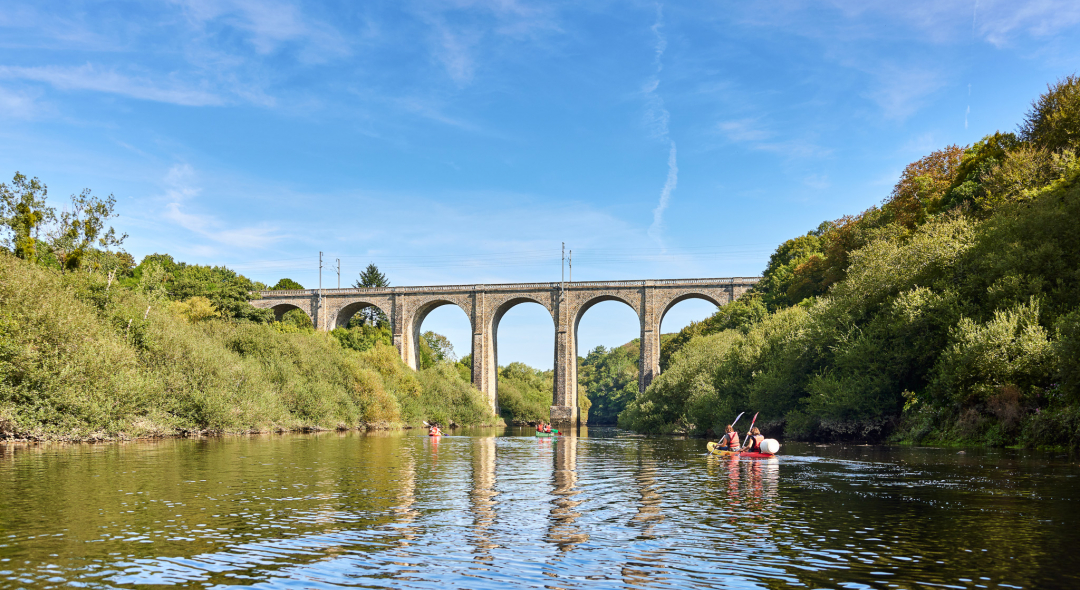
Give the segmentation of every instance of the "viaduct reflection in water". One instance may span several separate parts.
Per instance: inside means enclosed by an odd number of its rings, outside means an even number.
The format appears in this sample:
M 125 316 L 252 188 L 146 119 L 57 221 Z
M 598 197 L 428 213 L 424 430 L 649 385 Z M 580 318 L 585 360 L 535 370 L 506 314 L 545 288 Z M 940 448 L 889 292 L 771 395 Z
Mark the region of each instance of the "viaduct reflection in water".
M 496 497 L 498 493 L 495 488 L 496 482 L 496 441 L 494 436 L 474 439 L 472 446 L 472 487 L 470 496 L 473 519 L 473 543 L 476 550 L 476 560 L 491 563 L 490 551 L 499 547 L 491 538 L 492 527 L 496 524 Z
M 576 522 L 582 515 L 575 509 L 583 502 L 574 498 L 582 492 L 577 487 L 577 463 L 578 437 L 572 435 L 560 437 L 554 447 L 553 488 L 552 493 L 553 497 L 547 540 L 555 545 L 563 552 L 569 551 L 577 544 L 587 541 L 590 537 L 577 526 Z
M 416 503 L 416 491 L 417 481 L 415 458 L 403 448 L 403 454 L 400 466 L 399 487 L 392 510 L 397 531 L 400 536 L 397 541 L 398 548 L 404 550 L 417 539 L 421 532 L 415 524 L 420 512 L 414 507 Z
M 646 541 L 657 538 L 655 528 L 666 519 L 662 512 L 663 499 L 659 491 L 656 460 L 651 455 L 639 458 L 639 465 L 634 475 L 634 480 L 637 490 L 637 511 L 630 521 L 631 526 L 639 529 L 638 539 Z M 666 580 L 663 549 L 656 549 L 635 555 L 621 567 L 622 582 L 631 587 L 644 587 L 661 584 Z

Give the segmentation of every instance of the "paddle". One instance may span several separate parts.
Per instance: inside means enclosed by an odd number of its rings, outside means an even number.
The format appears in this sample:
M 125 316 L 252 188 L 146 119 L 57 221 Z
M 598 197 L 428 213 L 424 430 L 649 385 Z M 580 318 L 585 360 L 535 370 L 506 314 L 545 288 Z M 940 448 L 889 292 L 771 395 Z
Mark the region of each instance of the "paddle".
M 745 413 L 746 412 L 741 412 L 737 417 L 731 424 L 733 428 Z
M 738 422 L 745 413 L 746 412 L 741 412 L 731 424 L 732 428 L 734 429 L 735 424 Z M 713 448 L 717 443 L 708 442 L 707 446 L 708 452 L 707 454 L 712 454 Z
M 422 421 L 423 425 L 429 428 L 430 430 L 431 426 L 427 421 L 426 421 Z M 443 433 L 442 432 L 440 428 L 440 436 L 448 436 Z
M 746 438 L 748 440 L 750 436 L 757 418 L 759 413 L 755 413 L 750 426 L 747 433 Z

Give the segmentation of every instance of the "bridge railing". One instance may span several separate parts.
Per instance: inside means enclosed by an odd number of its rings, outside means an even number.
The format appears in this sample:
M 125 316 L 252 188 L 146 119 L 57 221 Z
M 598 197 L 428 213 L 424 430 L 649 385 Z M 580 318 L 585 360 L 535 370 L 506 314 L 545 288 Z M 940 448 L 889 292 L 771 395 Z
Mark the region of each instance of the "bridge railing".
M 559 282 L 546 282 L 542 283 L 517 283 L 493 284 L 414 286 L 379 288 L 363 288 L 321 289 L 322 295 L 391 295 L 397 293 L 462 292 L 504 290 L 543 290 L 560 288 L 563 284 Z M 729 277 L 725 278 L 633 280 L 568 282 L 564 284 L 567 289 L 656 286 L 757 284 L 761 277 Z M 303 290 L 269 290 L 256 292 L 263 297 L 282 297 L 311 296 L 319 294 L 319 289 L 305 289 Z

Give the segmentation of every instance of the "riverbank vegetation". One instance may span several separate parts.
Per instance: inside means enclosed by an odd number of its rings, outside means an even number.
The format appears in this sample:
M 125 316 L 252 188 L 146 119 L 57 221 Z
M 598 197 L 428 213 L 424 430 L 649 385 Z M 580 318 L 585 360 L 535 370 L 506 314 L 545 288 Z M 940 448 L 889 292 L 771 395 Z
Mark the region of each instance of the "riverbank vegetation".
M 146 290 L 126 288 L 99 274 L 53 271 L 0 253 L 0 436 L 7 438 L 78 439 L 172 435 L 198 431 L 229 432 L 400 426 L 433 419 L 443 424 L 489 424 L 495 421 L 479 393 L 446 363 L 415 372 L 404 366 L 394 348 L 379 341 L 358 353 L 331 335 L 284 325 L 222 318 L 223 310 L 197 295 L 181 301 L 158 298 Z
M 756 289 L 703 322 L 689 326 L 662 348 L 663 373 L 619 417 L 620 426 L 646 432 L 718 432 L 742 409 L 758 410 L 768 433 L 803 439 L 846 439 L 1003 445 L 1080 445 L 1080 220 L 1080 78 L 1070 75 L 1037 99 L 1016 133 L 995 133 L 968 147 L 948 146 L 909 165 L 882 206 L 826 223 L 777 247 Z
M 316 333 L 308 316 L 296 309 L 277 322 L 272 311 L 251 307 L 252 292 L 266 287 L 226 268 L 184 264 L 162 254 L 147 255 L 139 264 L 119 248 L 125 238 L 106 225 L 113 215 L 114 198 L 99 199 L 84 190 L 58 216 L 47 202 L 47 187 L 18 173 L 10 184 L 0 184 L 0 365 L 0 438 L 79 440 L 172 435 L 196 432 L 214 433 L 418 425 L 427 419 L 444 425 L 501 423 L 447 354 L 445 338 L 428 332 L 421 346 L 422 370 L 413 372 L 401 362 L 382 317 L 374 315 L 328 334 Z M 275 288 L 302 288 L 296 281 L 282 279 Z

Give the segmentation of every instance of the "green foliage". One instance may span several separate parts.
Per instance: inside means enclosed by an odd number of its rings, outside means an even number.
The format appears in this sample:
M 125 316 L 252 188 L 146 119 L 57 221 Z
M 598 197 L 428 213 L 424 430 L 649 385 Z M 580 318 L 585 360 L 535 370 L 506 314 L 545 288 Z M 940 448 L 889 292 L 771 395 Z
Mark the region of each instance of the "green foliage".
M 1023 139 L 1038 148 L 1050 152 L 1069 151 L 1080 154 L 1080 78 L 1074 74 L 1063 78 L 1053 85 L 1048 85 L 1047 92 L 1034 101 L 1031 108 L 1020 127 L 1020 134 Z
M 154 284 L 161 284 L 166 297 L 173 301 L 182 301 L 198 296 L 208 298 L 223 317 L 239 321 L 247 321 L 257 323 L 270 323 L 274 321 L 273 310 L 254 308 L 248 301 L 256 297 L 252 292 L 265 289 L 265 285 L 253 281 L 225 267 L 217 266 L 191 265 L 176 261 L 168 254 L 147 255 L 133 271 L 131 278 L 121 282 L 125 285 L 145 288 L 144 276 L 149 274 Z
M 46 205 L 47 195 L 47 187 L 36 178 L 30 179 L 16 171 L 10 186 L 0 182 L 0 224 L 4 231 L 3 244 L 18 257 L 35 263 L 39 257 L 38 244 L 38 236 L 44 224 L 55 219 L 55 211 Z
M 446 337 L 428 330 L 422 334 L 419 343 L 418 341 L 420 368 L 423 369 L 433 367 L 440 364 L 452 364 L 456 363 L 457 359 L 452 345 Z
M 553 396 L 553 372 L 535 369 L 519 362 L 515 362 L 499 369 L 498 394 L 498 405 L 503 416 L 510 421 L 521 421 L 532 422 L 549 419 Z
M 120 246 L 127 236 L 126 234 L 118 236 L 112 227 L 105 228 L 106 221 L 116 216 L 114 209 L 116 201 L 111 194 L 104 201 L 92 195 L 90 189 L 84 189 L 79 195 L 72 195 L 70 206 L 62 212 L 57 223 L 49 233 L 49 245 L 62 270 L 75 270 L 85 265 L 94 252 L 111 252 L 112 248 Z
M 667 371 L 675 354 L 693 338 L 716 333 L 726 330 L 737 330 L 745 333 L 754 325 L 764 319 L 768 314 L 763 298 L 755 291 L 721 307 L 714 315 L 700 322 L 693 322 L 671 338 L 662 338 L 660 361 L 661 371 Z
M 191 322 L 197 322 L 220 318 L 221 316 L 220 312 L 215 308 L 210 300 L 204 297 L 197 296 L 189 299 L 183 302 L 174 302 L 171 307 L 175 313 Z
M 304 288 L 301 284 L 288 278 L 282 278 L 272 287 L 269 289 L 274 290 L 303 290 Z
M 384 288 L 390 286 L 390 282 L 384 273 L 380 272 L 377 266 L 373 263 L 369 263 L 365 270 L 360 273 L 359 278 L 354 284 L 354 288 Z M 379 324 L 384 324 L 388 325 L 388 319 L 386 315 L 382 310 L 375 306 L 370 306 L 362 309 L 357 313 L 364 322 L 374 325 Z
M 353 325 L 351 321 L 349 326 L 336 328 L 330 333 L 345 347 L 360 352 L 369 350 L 380 344 L 387 346 L 393 346 L 391 331 L 388 326 L 374 326 L 362 324 Z M 307 325 L 311 325 L 310 319 Z
M 942 200 L 941 209 L 945 210 L 962 206 L 975 207 L 986 201 L 986 192 L 983 183 L 1006 158 L 1009 150 L 1017 149 L 1019 141 L 1014 134 L 997 132 L 986 137 L 964 150 L 960 165 L 957 169 L 952 183 Z
M 770 257 L 769 262 L 755 291 L 761 294 L 762 302 L 770 309 L 777 309 L 795 304 L 805 298 L 802 293 L 796 293 L 792 288 L 796 278 L 795 272 L 798 267 L 805 264 L 815 257 L 823 257 L 823 227 L 816 231 L 810 232 L 805 235 L 785 241 Z M 818 294 L 811 292 L 805 296 Z
M 832 285 L 828 293 L 764 315 L 732 314 L 738 303 L 753 310 L 753 296 L 725 307 L 717 315 L 687 329 L 670 342 L 665 370 L 619 417 L 620 426 L 648 432 L 714 433 L 742 409 L 762 412 L 758 421 L 778 435 L 781 424 L 788 435 L 802 438 L 879 440 L 888 435 L 911 441 L 978 441 L 988 444 L 1076 444 L 1078 385 L 1080 290 L 1080 173 L 1071 171 L 1030 193 L 1027 199 L 995 203 L 989 216 L 967 214 L 962 210 L 932 215 L 910 228 L 881 223 L 881 217 L 865 216 L 850 223 L 862 227 L 865 244 L 848 252 L 844 279 Z
M 1066 402 L 1075 405 L 1080 404 L 1080 310 L 1075 310 L 1059 318 L 1056 324 L 1056 332 L 1057 338 L 1054 344 L 1054 352 L 1057 357 L 1055 363 L 1058 370 L 1058 381 L 1060 392 Z
M 318 333 L 282 333 L 270 325 L 214 320 L 184 321 L 173 304 L 153 304 L 153 289 L 137 290 L 120 287 L 99 274 L 77 273 L 58 274 L 19 260 L 9 254 L 0 254 L 0 415 L 4 436 L 79 439 L 118 436 L 150 436 L 197 430 L 237 432 L 303 428 L 340 428 L 393 423 L 416 423 L 428 416 L 464 424 L 494 421 L 477 393 L 450 368 L 434 372 L 412 372 L 401 362 L 394 347 L 378 344 L 362 354 L 340 345 L 338 338 Z M 191 297 L 184 304 L 200 303 Z
M 995 311 L 992 319 L 984 323 L 978 323 L 967 317 L 962 318 L 953 329 L 950 339 L 952 343 L 941 356 L 935 369 L 936 375 L 928 390 L 937 401 L 960 408 L 986 402 L 995 393 L 1006 387 L 1018 388 L 1021 394 L 1035 395 L 1047 385 L 1052 374 L 1053 353 L 1047 330 L 1039 324 L 1039 304 L 1033 297 L 1030 302 L 1009 309 Z
M 303 311 L 299 309 L 292 309 L 283 314 L 281 322 L 275 323 L 275 327 L 281 331 L 289 333 L 302 332 L 313 332 L 315 331 L 312 319 Z
M 591 405 L 588 418 L 589 424 L 616 424 L 619 413 L 637 396 L 639 376 L 639 348 L 632 344 L 610 349 L 600 346 L 592 350 L 583 358 L 579 358 L 578 369 L 578 382 L 585 390 Z

